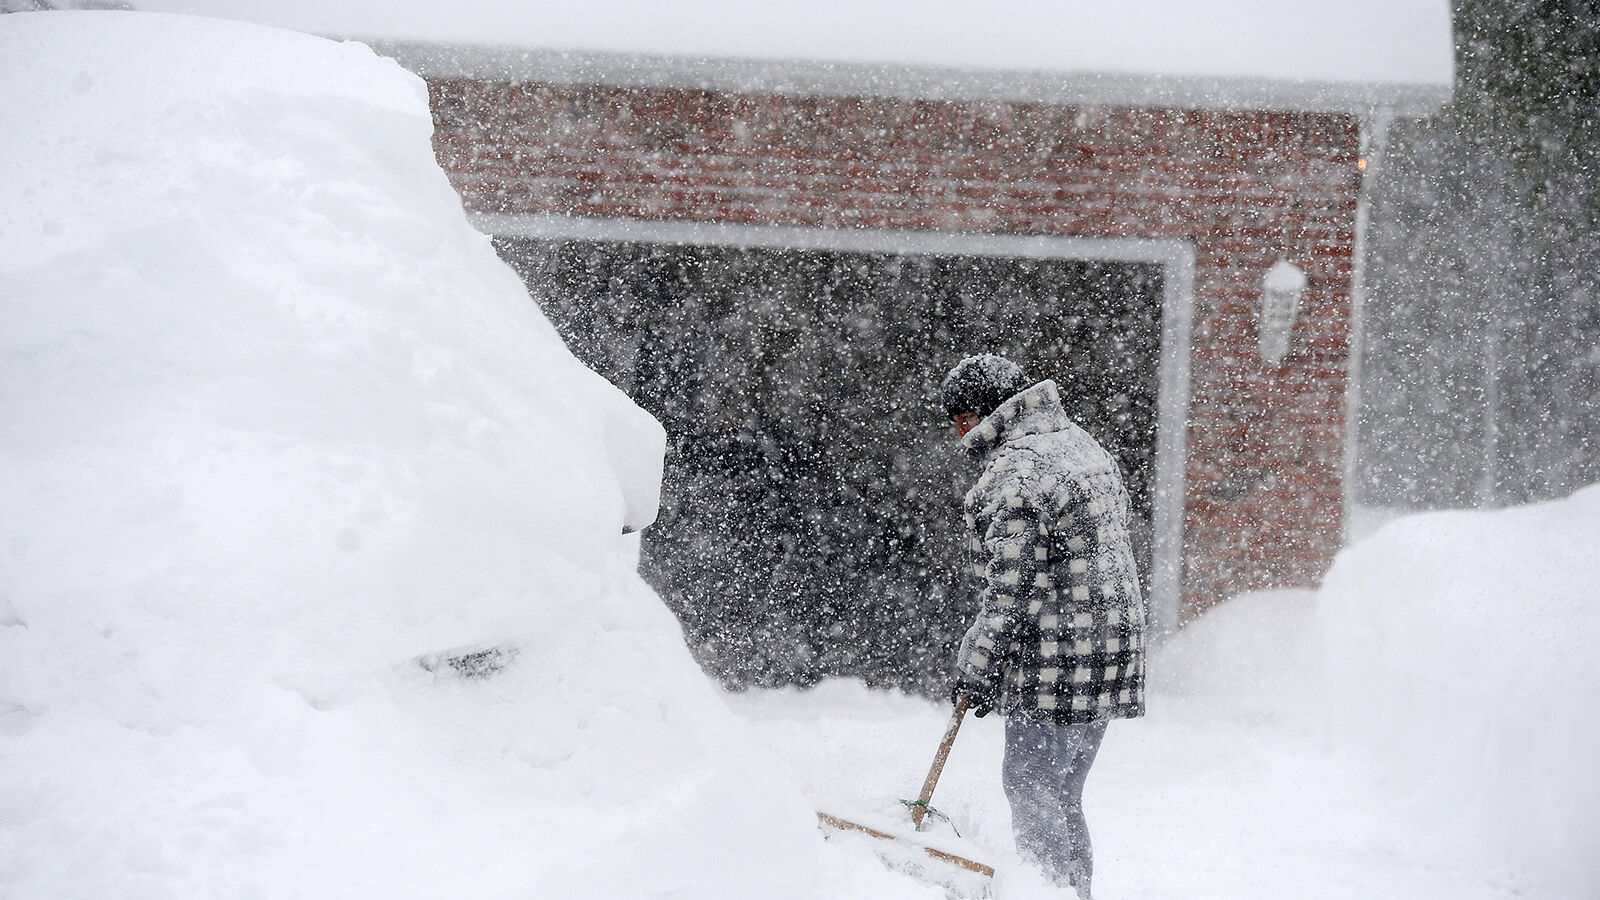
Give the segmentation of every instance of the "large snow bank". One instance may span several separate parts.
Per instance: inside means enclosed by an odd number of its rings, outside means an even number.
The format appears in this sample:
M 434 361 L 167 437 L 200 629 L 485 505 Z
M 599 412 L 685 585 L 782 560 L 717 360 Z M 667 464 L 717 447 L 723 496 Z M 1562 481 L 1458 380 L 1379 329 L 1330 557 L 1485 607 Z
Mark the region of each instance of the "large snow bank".
M 1431 513 L 1400 519 L 1342 554 L 1322 586 L 1319 612 L 1336 733 L 1368 743 L 1385 762 L 1393 795 L 1439 815 L 1441 838 L 1474 846 L 1505 864 L 1509 881 L 1528 885 L 1540 896 L 1592 898 L 1600 891 L 1600 651 L 1600 485 L 1558 502 L 1500 511 Z
M 903 881 L 820 843 L 809 808 L 767 764 L 688 657 L 677 624 L 633 571 L 635 546 L 620 533 L 653 517 L 663 439 L 660 426 L 573 359 L 482 236 L 472 231 L 432 155 L 424 84 L 361 46 L 221 21 L 122 13 L 0 15 L 0 389 L 0 895 L 27 896 L 894 896 Z

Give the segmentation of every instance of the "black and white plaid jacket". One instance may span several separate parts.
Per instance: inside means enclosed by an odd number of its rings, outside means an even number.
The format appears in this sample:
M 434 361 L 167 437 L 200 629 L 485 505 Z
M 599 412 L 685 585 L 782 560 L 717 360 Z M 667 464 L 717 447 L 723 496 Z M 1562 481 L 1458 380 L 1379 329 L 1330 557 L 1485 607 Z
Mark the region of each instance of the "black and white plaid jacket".
M 1010 398 L 962 439 L 966 449 L 983 463 L 982 474 L 965 499 L 966 520 L 971 533 L 973 573 L 981 585 L 980 612 L 960 645 L 957 661 L 958 676 L 996 687 L 1002 712 L 1035 720 L 1074 723 L 1141 716 L 1144 711 L 1144 605 L 1128 532 L 1129 502 L 1116 461 L 1089 435 L 1066 417 L 1055 382 L 1043 381 Z

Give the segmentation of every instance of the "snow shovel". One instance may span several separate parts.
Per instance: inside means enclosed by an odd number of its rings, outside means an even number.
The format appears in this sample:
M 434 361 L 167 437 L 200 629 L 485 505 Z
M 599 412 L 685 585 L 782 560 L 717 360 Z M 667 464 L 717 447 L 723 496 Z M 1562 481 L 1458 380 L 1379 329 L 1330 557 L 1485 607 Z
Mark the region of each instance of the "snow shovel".
M 817 813 L 819 821 L 824 828 L 865 834 L 873 838 L 899 845 L 906 848 L 919 850 L 927 856 L 956 866 L 985 878 L 992 878 L 994 871 L 992 867 L 964 857 L 919 844 L 897 835 L 821 812 Z M 919 829 L 930 808 L 929 803 L 967 709 L 968 701 L 964 697 L 957 700 L 950 720 L 923 785 L 918 800 L 914 802 L 904 801 L 910 808 L 913 825 Z

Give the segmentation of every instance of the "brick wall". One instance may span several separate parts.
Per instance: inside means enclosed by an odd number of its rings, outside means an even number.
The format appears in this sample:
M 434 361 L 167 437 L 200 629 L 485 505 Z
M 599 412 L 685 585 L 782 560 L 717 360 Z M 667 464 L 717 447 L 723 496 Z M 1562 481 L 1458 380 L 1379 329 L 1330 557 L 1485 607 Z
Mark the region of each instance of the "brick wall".
M 431 83 L 438 157 L 471 211 L 772 224 L 949 230 L 1018 234 L 1179 238 L 1193 243 L 1196 256 L 1186 499 L 1184 609 L 1189 617 L 1243 589 L 1315 584 L 1338 548 L 1355 211 L 1359 185 L 1357 119 L 1342 115 L 743 95 L 660 88 L 577 87 L 440 80 Z M 1302 268 L 1310 278 L 1289 355 L 1276 367 L 1261 362 L 1256 347 L 1255 314 L 1263 274 L 1280 255 Z

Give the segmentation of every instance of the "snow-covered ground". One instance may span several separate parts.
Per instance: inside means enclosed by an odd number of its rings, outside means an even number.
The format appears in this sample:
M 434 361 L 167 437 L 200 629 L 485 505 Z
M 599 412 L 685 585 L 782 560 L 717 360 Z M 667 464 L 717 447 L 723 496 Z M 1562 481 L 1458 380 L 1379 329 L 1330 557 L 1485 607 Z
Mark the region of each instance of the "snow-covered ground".
M 361 47 L 251 26 L 149 14 L 0 15 L 0 402 L 0 897 L 364 897 L 937 898 L 941 894 L 882 867 L 863 840 L 822 841 L 812 809 L 892 823 L 918 785 L 945 721 L 938 704 L 834 682 L 813 690 L 721 695 L 693 665 L 673 618 L 633 571 L 637 544 L 619 532 L 653 516 L 663 435 L 657 424 L 573 359 L 463 212 L 432 156 L 422 83 Z M 1416 516 L 1391 524 L 1343 555 L 1323 590 L 1240 597 L 1191 626 L 1154 658 L 1150 717 L 1113 726 L 1087 793 L 1103 897 L 1590 898 L 1600 892 L 1596 770 L 1600 487 L 1559 503 L 1497 513 Z M 932 833 L 999 867 L 998 900 L 1055 896 L 1014 859 L 997 778 L 1000 724 L 992 718 L 967 723 L 935 800 L 962 834 Z

